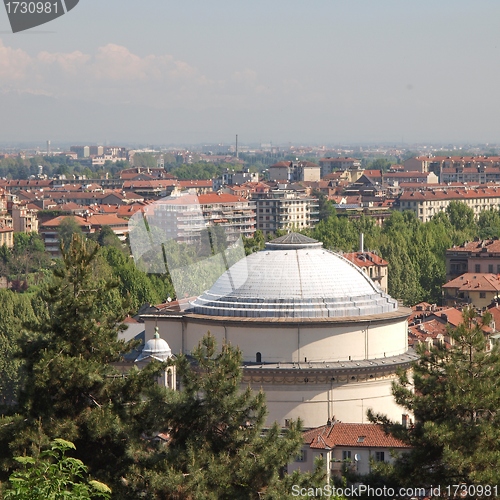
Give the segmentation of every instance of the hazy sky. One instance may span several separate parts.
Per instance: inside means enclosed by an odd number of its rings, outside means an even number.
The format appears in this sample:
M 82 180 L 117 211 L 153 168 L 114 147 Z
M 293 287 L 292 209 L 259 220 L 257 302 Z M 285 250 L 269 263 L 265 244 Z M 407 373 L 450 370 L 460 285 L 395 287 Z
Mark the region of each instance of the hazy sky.
M 241 142 L 303 142 L 326 143 L 380 141 L 388 142 L 445 141 L 500 142 L 500 2 L 496 0 L 300 0 L 203 0 L 177 1 L 153 0 L 83 0 L 63 17 L 27 32 L 12 34 L 5 10 L 0 11 L 0 142 L 42 140 L 84 142 L 124 141 L 149 143 L 232 142 L 237 132 Z

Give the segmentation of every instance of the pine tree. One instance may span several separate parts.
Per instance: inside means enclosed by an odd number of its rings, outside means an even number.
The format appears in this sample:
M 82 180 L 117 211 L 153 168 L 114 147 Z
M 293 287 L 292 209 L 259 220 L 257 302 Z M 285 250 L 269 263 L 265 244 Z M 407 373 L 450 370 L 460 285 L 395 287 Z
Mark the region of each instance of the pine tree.
M 420 486 L 458 484 L 462 482 L 469 484 L 498 484 L 500 477 L 500 353 L 497 345 L 488 351 L 488 342 L 480 326 L 488 322 L 487 314 L 480 320 L 476 319 L 474 310 L 470 308 L 464 311 L 462 324 L 450 333 L 454 344 L 448 349 L 442 344 L 427 350 L 424 346 L 420 350 L 420 358 L 413 368 L 413 380 L 402 374 L 399 383 L 394 385 L 393 392 L 397 402 L 414 415 L 416 424 L 410 428 L 391 422 L 383 415 L 370 415 L 371 420 L 383 423 L 391 433 L 414 447 L 412 452 L 396 461 L 396 466 L 385 472 L 388 481 L 394 481 L 415 487 Z
M 294 484 L 311 486 L 324 485 L 324 478 L 319 467 L 314 474 L 295 474 L 288 476 L 279 476 L 282 469 L 297 454 L 302 442 L 300 422 L 295 423 L 283 434 L 277 424 L 266 430 L 263 429 L 266 413 L 265 401 L 263 392 L 255 394 L 249 389 L 240 392 L 242 355 L 240 351 L 224 344 L 218 353 L 213 336 L 207 335 L 202 340 L 190 359 L 182 355 L 178 361 L 178 373 L 181 380 L 182 390 L 159 410 L 169 427 L 170 440 L 167 446 L 158 445 L 156 455 L 148 454 L 133 475 L 135 490 L 155 492 L 146 498 L 222 500 L 267 498 L 275 500 L 289 498 Z
M 133 369 L 123 376 L 112 366 L 131 346 L 116 338 L 127 304 L 111 311 L 105 302 L 118 284 L 100 274 L 97 244 L 75 234 L 69 247 L 62 246 L 62 262 L 54 270 L 54 279 L 45 296 L 46 321 L 32 326 L 32 331 L 21 343 L 25 374 L 25 383 L 10 414 L 0 418 L 0 464 L 5 478 L 17 467 L 14 457 L 29 456 L 35 460 L 56 438 L 75 443 L 74 457 L 86 465 L 91 475 L 111 487 L 114 498 L 122 500 L 140 498 L 227 499 L 264 498 L 276 500 L 289 498 L 293 484 L 311 486 L 324 484 L 322 474 L 280 476 L 282 469 L 296 454 L 302 443 L 300 424 L 293 424 L 285 435 L 276 425 L 267 431 L 263 429 L 266 411 L 263 393 L 240 392 L 242 358 L 240 352 L 226 345 L 217 353 L 213 337 L 207 336 L 191 359 L 181 356 L 177 362 L 183 390 L 178 392 L 157 385 L 156 380 L 166 367 L 166 363 L 152 362 L 141 370 Z M 165 447 L 154 440 L 159 432 L 167 432 L 172 437 Z
M 133 370 L 123 378 L 112 365 L 131 347 L 118 339 L 119 326 L 127 310 L 125 302 L 113 312 L 106 305 L 108 294 L 118 285 L 100 276 L 96 270 L 98 246 L 76 234 L 68 248 L 62 247 L 62 263 L 54 269 L 54 279 L 45 296 L 45 305 L 48 311 L 48 320 L 33 327 L 33 331 L 24 337 L 21 344 L 25 373 L 24 385 L 20 391 L 17 403 L 10 414 L 0 419 L 0 456 L 2 468 L 6 470 L 14 466 L 13 456 L 35 456 L 54 439 L 61 438 L 76 444 L 78 457 L 86 464 L 93 475 L 111 486 L 114 491 L 120 492 L 120 480 L 132 462 L 126 451 L 130 443 L 141 442 L 142 431 L 147 431 L 147 418 L 141 414 L 148 411 L 144 402 L 148 390 L 157 391 L 154 380 L 162 368 L 161 364 L 152 364 L 142 371 Z

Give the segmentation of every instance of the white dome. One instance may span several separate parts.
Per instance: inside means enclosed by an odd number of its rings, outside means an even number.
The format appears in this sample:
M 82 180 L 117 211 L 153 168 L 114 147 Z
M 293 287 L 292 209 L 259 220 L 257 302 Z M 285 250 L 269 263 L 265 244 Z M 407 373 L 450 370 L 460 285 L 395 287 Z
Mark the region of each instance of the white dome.
M 158 326 L 155 329 L 155 337 L 147 341 L 141 353 L 136 360 L 136 362 L 143 361 L 149 359 L 154 359 L 160 361 L 165 361 L 172 356 L 172 352 L 170 348 L 168 343 L 160 337 L 158 331 Z
M 323 249 L 321 243 L 306 237 L 292 233 L 266 244 L 266 249 L 248 256 L 238 262 L 222 275 L 209 291 L 205 292 L 192 303 L 190 312 L 208 315 L 246 317 L 296 317 L 300 318 L 364 316 L 394 311 L 398 308 L 397 301 L 381 291 L 377 285 L 356 266 L 340 255 Z

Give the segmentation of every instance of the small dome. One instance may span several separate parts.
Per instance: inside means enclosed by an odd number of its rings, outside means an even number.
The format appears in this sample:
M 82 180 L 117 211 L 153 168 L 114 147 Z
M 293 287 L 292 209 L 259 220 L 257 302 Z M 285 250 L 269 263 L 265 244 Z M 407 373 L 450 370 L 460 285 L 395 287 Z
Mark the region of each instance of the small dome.
M 204 293 L 193 302 L 189 312 L 215 316 L 250 317 L 321 318 L 328 317 L 337 318 L 381 314 L 398 310 L 397 301 L 381 291 L 379 287 L 359 268 L 340 255 L 322 248 L 322 243 L 302 235 L 292 233 L 274 240 L 266 244 L 266 249 L 250 255 L 236 263 L 218 279 L 211 289 Z
M 149 359 L 154 359 L 160 361 L 165 361 L 172 356 L 171 350 L 168 344 L 165 340 L 161 339 L 158 332 L 158 327 L 155 327 L 155 333 L 154 338 L 147 341 L 141 353 L 135 361 L 136 362 L 143 361 Z

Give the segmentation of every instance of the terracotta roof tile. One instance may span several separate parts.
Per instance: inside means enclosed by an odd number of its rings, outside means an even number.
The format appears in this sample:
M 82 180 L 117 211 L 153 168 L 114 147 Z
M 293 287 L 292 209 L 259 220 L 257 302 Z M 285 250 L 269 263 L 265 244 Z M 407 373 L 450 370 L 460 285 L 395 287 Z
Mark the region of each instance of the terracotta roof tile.
M 467 242 L 460 246 L 456 246 L 448 249 L 447 252 L 484 253 L 500 253 L 500 239 L 496 239 L 492 240 L 484 240 Z
M 461 291 L 471 290 L 476 291 L 500 291 L 500 279 L 498 275 L 487 273 L 464 273 L 464 274 L 450 281 L 442 286 L 442 288 L 446 288 L 457 289 Z
M 303 437 L 304 443 L 309 444 L 311 448 L 326 449 L 338 446 L 370 448 L 410 448 L 406 444 L 390 435 L 386 434 L 382 427 L 377 424 L 356 424 L 336 422 L 332 426 L 326 425 L 304 432 Z
M 354 263 L 357 267 L 369 267 L 374 265 L 379 266 L 387 266 L 389 263 L 377 255 L 371 252 L 365 251 L 367 252 L 360 252 L 344 253 L 343 257 Z

